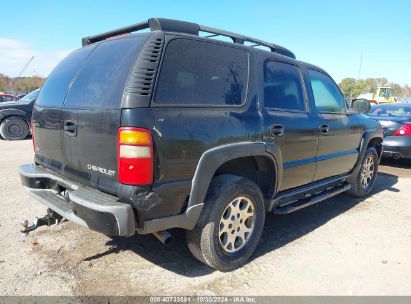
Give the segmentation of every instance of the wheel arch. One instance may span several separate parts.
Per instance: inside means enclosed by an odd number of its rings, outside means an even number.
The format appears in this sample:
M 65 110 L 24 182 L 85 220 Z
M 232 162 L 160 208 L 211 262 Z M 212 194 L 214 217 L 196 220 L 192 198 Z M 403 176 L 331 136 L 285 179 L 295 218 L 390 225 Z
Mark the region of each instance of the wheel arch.
M 4 110 L 0 110 L 0 125 L 5 119 L 9 118 L 14 117 L 22 118 L 27 124 L 30 129 L 30 119 L 27 114 L 27 113 L 21 110 L 17 109 L 6 109 Z
M 188 202 L 186 209 L 182 214 L 159 219 L 148 220 L 144 222 L 144 228 L 138 232 L 144 234 L 165 230 L 171 228 L 179 227 L 188 230 L 194 229 L 201 214 L 204 205 L 204 201 L 212 179 L 220 167 L 220 174 L 223 168 L 230 168 L 230 165 L 222 166 L 226 163 L 229 163 L 236 159 L 243 158 L 252 157 L 256 158 L 257 166 L 260 166 L 266 162 L 265 158 L 269 159 L 272 163 L 275 170 L 275 183 L 273 187 L 274 194 L 281 184 L 282 174 L 282 160 L 280 148 L 275 143 L 253 142 L 240 142 L 242 143 L 229 144 L 215 147 L 203 153 L 199 161 L 192 181 L 192 185 Z M 264 203 L 267 207 L 268 200 Z M 248 159 L 248 163 L 252 160 Z
M 269 157 L 260 155 L 251 155 L 253 156 L 248 156 L 236 158 L 228 161 L 222 164 L 216 171 L 213 177 L 220 175 L 226 174 L 230 174 L 247 178 L 257 184 L 262 192 L 265 200 L 266 201 L 272 197 L 276 188 L 275 182 L 277 178 L 276 174 L 276 170 L 274 162 Z
M 373 139 L 372 137 L 368 143 L 367 148 L 372 146 L 373 148 L 374 146 L 377 151 L 379 159 L 381 159 L 382 154 L 383 150 L 382 144 L 383 140 L 382 138 L 378 137 L 374 137 Z
M 212 179 L 215 175 L 224 174 L 233 174 L 249 178 L 255 182 L 262 190 L 265 198 L 267 199 L 277 191 L 281 182 L 282 172 L 282 162 L 280 150 L 278 146 L 270 144 L 270 146 L 263 142 L 245 142 L 225 145 L 216 147 L 205 152 L 201 157 L 197 166 L 192 182 L 192 187 L 189 198 L 188 207 L 203 204 L 207 192 Z M 273 179 L 271 183 L 269 179 Z
M 363 159 L 367 149 L 371 146 L 374 146 L 376 149 L 380 160 L 383 150 L 382 145 L 383 137 L 383 133 L 382 129 L 377 129 L 379 130 L 370 130 L 365 132 L 362 137 L 359 149 L 359 155 L 355 165 L 352 171 L 352 173 L 348 180 L 350 182 L 352 182 L 355 178 L 360 170 Z

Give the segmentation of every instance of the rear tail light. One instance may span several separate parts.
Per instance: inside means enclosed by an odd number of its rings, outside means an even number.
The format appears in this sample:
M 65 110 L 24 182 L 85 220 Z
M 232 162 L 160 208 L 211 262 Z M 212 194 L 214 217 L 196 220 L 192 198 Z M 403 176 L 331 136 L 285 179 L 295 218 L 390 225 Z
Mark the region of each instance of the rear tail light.
M 411 136 L 411 123 L 404 123 L 394 134 L 394 136 Z
M 118 179 L 120 183 L 131 185 L 148 185 L 153 183 L 153 146 L 151 133 L 147 129 L 128 127 L 123 127 L 118 130 L 118 145 L 117 149 L 118 153 Z

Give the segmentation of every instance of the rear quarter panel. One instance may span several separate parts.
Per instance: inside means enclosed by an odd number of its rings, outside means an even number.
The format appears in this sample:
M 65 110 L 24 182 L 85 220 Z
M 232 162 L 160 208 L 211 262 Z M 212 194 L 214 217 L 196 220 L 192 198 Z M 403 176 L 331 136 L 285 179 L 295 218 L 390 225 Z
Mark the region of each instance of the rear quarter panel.
M 205 151 L 220 145 L 245 141 L 256 141 L 261 139 L 260 120 L 257 111 L 256 95 L 245 107 L 239 108 L 172 108 L 128 109 L 123 110 L 121 126 L 131 126 L 142 127 L 150 130 L 153 136 L 155 158 L 154 187 L 166 183 L 181 181 L 186 181 L 190 185 L 200 158 Z

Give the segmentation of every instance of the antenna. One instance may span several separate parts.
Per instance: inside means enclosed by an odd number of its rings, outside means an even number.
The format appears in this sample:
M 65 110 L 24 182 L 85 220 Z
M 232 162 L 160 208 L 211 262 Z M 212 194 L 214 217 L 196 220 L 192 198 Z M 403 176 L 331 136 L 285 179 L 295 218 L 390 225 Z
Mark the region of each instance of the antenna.
M 17 80 L 18 77 L 19 79 L 28 67 L 30 63 L 31 63 L 35 56 L 32 56 L 26 63 L 20 71 L 15 78 L 14 84 L 14 86 Z M 14 93 L 13 85 L 11 85 L 11 88 Z
M 22 75 L 28 67 L 31 62 L 34 58 L 36 56 L 32 56 L 26 63 L 21 70 L 17 75 L 16 78 L 18 78 L 22 76 Z
M 360 61 L 358 75 L 357 80 L 361 79 L 360 78 L 361 71 L 362 67 L 363 53 L 361 53 Z

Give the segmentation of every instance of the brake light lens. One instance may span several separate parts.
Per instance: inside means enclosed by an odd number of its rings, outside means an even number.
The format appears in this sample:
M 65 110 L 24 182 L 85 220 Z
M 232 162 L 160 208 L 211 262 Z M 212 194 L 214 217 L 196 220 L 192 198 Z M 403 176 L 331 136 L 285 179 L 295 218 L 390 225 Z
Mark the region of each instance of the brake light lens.
M 404 123 L 394 134 L 394 136 L 411 136 L 411 123 Z
M 131 185 L 148 185 L 153 183 L 153 148 L 152 137 L 150 131 L 146 129 L 129 127 L 123 127 L 118 130 L 118 178 L 120 183 Z

